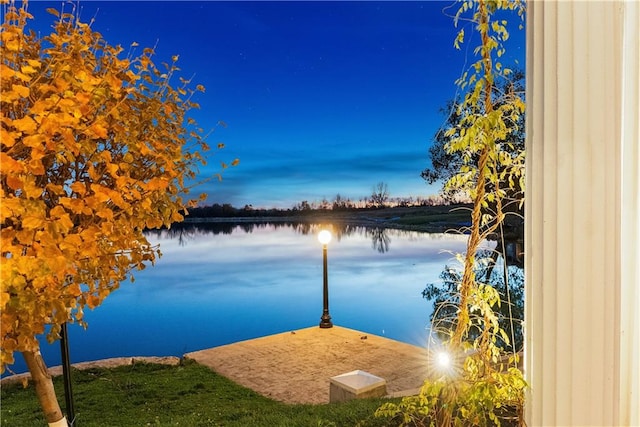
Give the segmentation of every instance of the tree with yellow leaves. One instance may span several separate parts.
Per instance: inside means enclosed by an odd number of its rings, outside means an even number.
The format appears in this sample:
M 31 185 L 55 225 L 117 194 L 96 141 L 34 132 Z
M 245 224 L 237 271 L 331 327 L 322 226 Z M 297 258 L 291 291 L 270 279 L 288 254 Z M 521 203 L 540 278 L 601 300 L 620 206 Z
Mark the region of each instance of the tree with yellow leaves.
M 1 371 L 14 362 L 14 352 L 21 352 L 27 364 L 48 424 L 67 425 L 54 393 L 52 382 L 40 354 L 37 337 L 49 325 L 48 339 L 57 340 L 63 322 L 83 323 L 83 310 L 95 308 L 126 279 L 133 280 L 132 272 L 153 263 L 160 253 L 143 235 L 144 229 L 165 226 L 182 220 L 187 208 L 197 201 L 188 199 L 189 185 L 204 160 L 199 151 L 207 151 L 202 131 L 186 114 L 198 105 L 191 100 L 195 92 L 205 90 L 200 84 L 192 90 L 190 81 L 180 78 L 177 87 L 171 86 L 177 70 L 177 56 L 161 71 L 152 62 L 153 49 L 144 49 L 139 56 L 122 56 L 123 48 L 110 46 L 100 35 L 72 14 L 49 10 L 58 17 L 50 36 L 40 38 L 26 28 L 30 16 L 25 2 L 18 8 L 13 1 L 6 4 L 0 35 L 0 86 L 1 90 L 0 165 L 1 282 L 0 299 L 1 321 Z

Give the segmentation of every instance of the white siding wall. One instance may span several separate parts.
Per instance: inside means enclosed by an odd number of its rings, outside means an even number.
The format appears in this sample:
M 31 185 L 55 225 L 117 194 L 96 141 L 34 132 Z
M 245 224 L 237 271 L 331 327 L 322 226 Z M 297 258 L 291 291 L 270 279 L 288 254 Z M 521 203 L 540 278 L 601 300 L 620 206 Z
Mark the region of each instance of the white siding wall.
M 525 373 L 530 385 L 527 407 L 528 424 L 533 426 L 640 425 L 638 387 L 640 383 L 640 327 L 638 316 L 640 309 L 640 227 L 640 204 L 638 196 L 640 184 L 638 55 L 640 27 L 639 5 L 632 1 L 530 1 L 528 5 L 527 62 L 527 113 L 526 328 Z

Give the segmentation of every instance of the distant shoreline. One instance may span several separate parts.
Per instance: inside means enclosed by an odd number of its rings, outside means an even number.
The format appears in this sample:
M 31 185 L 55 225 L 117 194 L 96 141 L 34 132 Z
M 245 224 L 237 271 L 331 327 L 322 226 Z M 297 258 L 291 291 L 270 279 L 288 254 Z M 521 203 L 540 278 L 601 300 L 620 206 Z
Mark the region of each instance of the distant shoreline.
M 222 223 L 228 224 L 267 223 L 333 223 L 369 227 L 375 227 L 437 233 L 444 232 L 459 232 L 470 224 L 470 205 L 450 205 L 448 206 L 431 206 L 399 207 L 375 209 L 340 210 L 341 211 L 325 210 L 317 210 L 292 214 L 288 211 L 283 211 L 282 215 L 254 216 L 204 217 L 186 217 L 183 224 Z
M 392 219 L 386 220 L 379 220 L 371 218 L 343 218 L 316 216 L 291 216 L 289 217 L 223 217 L 201 218 L 187 218 L 184 222 L 185 225 L 214 223 L 225 224 L 253 224 L 280 223 L 295 223 L 318 224 L 326 223 L 341 224 L 365 227 L 374 227 L 404 230 L 436 233 L 445 232 L 460 232 L 462 228 L 469 224 L 456 224 L 445 222 L 418 224 L 407 225 L 396 222 Z

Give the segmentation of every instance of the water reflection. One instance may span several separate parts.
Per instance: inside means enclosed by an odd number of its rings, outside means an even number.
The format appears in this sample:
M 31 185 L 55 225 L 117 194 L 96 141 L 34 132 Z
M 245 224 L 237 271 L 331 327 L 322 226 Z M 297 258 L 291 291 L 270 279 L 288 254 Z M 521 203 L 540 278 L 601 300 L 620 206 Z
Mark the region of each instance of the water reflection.
M 150 243 L 159 244 L 163 255 L 155 265 L 135 274 L 135 283 L 124 282 L 97 310 L 84 313 L 89 326 L 86 331 L 76 325 L 70 325 L 69 331 L 72 362 L 124 356 L 182 355 L 187 352 L 276 333 L 318 325 L 322 310 L 322 251 L 316 237 L 318 230 L 328 224 L 254 223 L 197 223 L 148 233 Z M 464 251 L 465 236 L 437 234 L 333 224 L 331 228 L 334 235 L 329 252 L 329 277 L 331 313 L 334 324 L 419 345 L 425 342 L 432 304 L 421 297 L 425 284 L 437 281 L 442 268 L 453 260 L 455 253 Z M 43 345 L 42 352 L 48 365 L 60 364 L 59 345 Z M 24 364 L 20 358 L 14 369 L 19 372 L 24 370 Z
M 406 239 L 419 232 L 405 230 L 391 229 L 383 227 L 367 227 L 358 225 L 327 223 L 307 223 L 280 221 L 259 223 L 240 221 L 225 221 L 221 222 L 193 222 L 177 224 L 170 229 L 150 230 L 145 234 L 158 238 L 165 238 L 176 239 L 180 245 L 185 245 L 189 240 L 208 235 L 229 235 L 240 231 L 251 234 L 255 231 L 286 229 L 291 229 L 296 233 L 304 236 L 317 234 L 323 228 L 329 229 L 334 237 L 339 241 L 344 237 L 355 235 L 364 235 L 370 238 L 372 248 L 379 253 L 385 253 L 390 250 L 391 236 L 401 236 Z
M 500 304 L 493 307 L 500 327 L 506 333 L 507 341 L 500 336 L 496 336 L 496 344 L 508 352 L 521 351 L 523 347 L 524 295 L 524 270 L 516 265 L 504 265 L 504 257 L 492 264 L 479 262 L 475 272 L 478 279 L 484 283 L 489 284 L 500 293 Z M 462 279 L 462 270 L 453 266 L 445 266 L 436 283 L 429 283 L 423 291 L 423 296 L 433 304 L 431 320 L 437 336 L 441 339 L 445 339 L 455 327 L 459 309 L 458 305 L 460 301 L 459 285 Z M 479 312 L 472 312 L 469 333 L 469 339 L 476 339 L 483 332 L 480 328 L 484 321 Z M 478 253 L 478 259 L 489 260 L 496 251 L 483 250 Z
M 388 235 L 388 230 L 384 228 L 374 228 L 366 230 L 366 233 L 371 237 L 372 241 L 372 247 L 380 253 L 384 253 L 389 251 L 391 241 Z

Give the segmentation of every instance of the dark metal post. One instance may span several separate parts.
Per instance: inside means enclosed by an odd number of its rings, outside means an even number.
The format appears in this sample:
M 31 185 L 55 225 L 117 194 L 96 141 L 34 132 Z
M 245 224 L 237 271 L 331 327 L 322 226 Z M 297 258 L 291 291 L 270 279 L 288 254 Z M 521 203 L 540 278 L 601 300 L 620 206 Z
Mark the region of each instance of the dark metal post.
M 323 313 L 321 317 L 321 321 L 319 325 L 320 328 L 329 328 L 333 327 L 329 313 L 328 288 L 328 282 L 327 259 L 327 246 L 325 243 L 323 246 Z
M 75 419 L 71 378 L 71 371 L 68 341 L 67 323 L 66 322 L 61 325 L 61 337 L 60 341 L 61 347 L 62 364 L 64 385 L 66 409 L 66 415 L 68 424 L 70 427 L 74 427 Z

